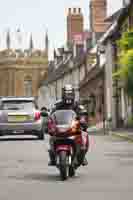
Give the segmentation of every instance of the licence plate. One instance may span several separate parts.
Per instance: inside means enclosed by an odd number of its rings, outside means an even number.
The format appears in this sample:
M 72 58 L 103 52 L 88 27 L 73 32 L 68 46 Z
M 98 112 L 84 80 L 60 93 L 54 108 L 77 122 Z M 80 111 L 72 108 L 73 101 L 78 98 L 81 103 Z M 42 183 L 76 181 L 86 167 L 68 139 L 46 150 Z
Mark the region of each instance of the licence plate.
M 8 116 L 8 122 L 22 122 L 27 120 L 27 116 Z

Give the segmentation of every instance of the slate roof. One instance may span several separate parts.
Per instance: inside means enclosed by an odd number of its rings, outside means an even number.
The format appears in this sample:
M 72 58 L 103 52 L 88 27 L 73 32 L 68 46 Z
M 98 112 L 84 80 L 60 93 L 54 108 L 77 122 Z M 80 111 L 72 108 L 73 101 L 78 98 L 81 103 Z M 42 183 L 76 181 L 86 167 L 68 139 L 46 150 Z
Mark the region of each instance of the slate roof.
M 88 82 L 97 78 L 97 76 L 100 76 L 103 72 L 104 68 L 105 67 L 101 68 L 96 64 L 90 71 L 89 70 L 85 77 L 80 83 L 80 89 L 83 88 L 87 83 L 88 85 Z
M 80 55 L 80 58 L 79 56 L 75 58 L 71 57 L 73 56 L 71 55 L 70 59 L 67 60 L 67 62 L 61 62 L 57 69 L 56 69 L 54 64 L 50 65 L 49 67 L 53 69 L 54 70 L 49 71 L 51 70 L 48 70 L 48 76 L 46 80 L 42 82 L 41 86 L 42 85 L 47 85 L 57 80 L 66 74 L 71 72 L 73 70 L 78 67 L 85 62 L 86 58 L 86 53 L 84 53 Z M 71 68 L 69 67 L 69 63 L 71 59 L 73 63 L 73 67 Z

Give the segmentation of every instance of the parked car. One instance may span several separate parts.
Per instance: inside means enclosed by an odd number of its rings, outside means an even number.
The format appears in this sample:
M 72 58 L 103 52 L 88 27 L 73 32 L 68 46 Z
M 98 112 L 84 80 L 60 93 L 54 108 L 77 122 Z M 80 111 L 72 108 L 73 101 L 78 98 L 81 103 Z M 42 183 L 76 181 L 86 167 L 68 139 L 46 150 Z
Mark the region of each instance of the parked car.
M 15 135 L 19 134 L 30 135 L 34 135 L 38 137 L 40 139 L 44 139 L 43 128 L 43 121 L 41 117 L 41 114 L 38 108 L 36 103 L 35 98 L 31 97 L 2 97 L 0 101 L 1 101 L 0 106 L 0 135 Z

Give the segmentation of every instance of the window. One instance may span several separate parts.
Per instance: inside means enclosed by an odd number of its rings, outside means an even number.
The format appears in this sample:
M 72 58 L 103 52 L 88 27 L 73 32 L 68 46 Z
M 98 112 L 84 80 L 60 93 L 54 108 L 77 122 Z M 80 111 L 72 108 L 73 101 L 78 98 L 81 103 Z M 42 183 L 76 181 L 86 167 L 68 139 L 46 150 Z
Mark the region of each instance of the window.
M 12 101 L 14 100 L 10 101 L 3 101 L 2 104 L 1 109 L 4 110 L 27 110 L 31 109 L 35 107 L 34 103 L 29 101 L 22 101 L 18 100 Z
M 25 96 L 32 96 L 32 81 L 30 77 L 26 77 L 24 81 L 24 84 Z

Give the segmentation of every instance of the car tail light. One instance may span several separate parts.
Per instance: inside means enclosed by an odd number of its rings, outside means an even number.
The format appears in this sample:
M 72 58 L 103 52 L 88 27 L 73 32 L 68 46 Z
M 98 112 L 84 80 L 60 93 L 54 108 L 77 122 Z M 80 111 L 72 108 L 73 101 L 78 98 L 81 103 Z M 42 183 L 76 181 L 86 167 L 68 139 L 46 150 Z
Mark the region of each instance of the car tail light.
M 39 112 L 35 112 L 35 119 L 36 121 L 40 119 L 41 117 L 41 113 Z

